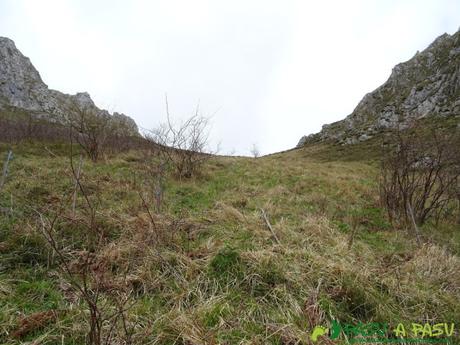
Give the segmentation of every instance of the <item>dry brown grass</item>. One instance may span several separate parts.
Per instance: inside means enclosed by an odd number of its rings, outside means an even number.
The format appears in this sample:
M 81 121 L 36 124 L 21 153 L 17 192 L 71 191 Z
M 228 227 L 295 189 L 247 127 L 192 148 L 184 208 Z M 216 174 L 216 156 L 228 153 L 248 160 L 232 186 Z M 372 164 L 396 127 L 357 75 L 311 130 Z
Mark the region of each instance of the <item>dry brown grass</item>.
M 375 167 L 363 162 L 320 162 L 307 151 L 294 151 L 283 154 L 253 159 L 223 157 L 210 160 L 202 177 L 187 181 L 167 180 L 164 211 L 150 215 L 140 201 L 137 189 L 141 184 L 133 181 L 132 174 L 140 167 L 136 152 L 96 165 L 85 165 L 84 181 L 90 183 L 93 198 L 100 203 L 98 216 L 106 230 L 107 240 L 97 253 L 97 261 L 106 272 L 108 282 L 132 292 L 131 298 L 134 305 L 128 314 L 129 324 L 134 326 L 133 344 L 309 344 L 309 333 L 315 325 L 327 325 L 334 317 L 349 322 L 428 320 L 450 321 L 459 311 L 460 284 L 459 257 L 442 243 L 432 243 L 418 249 L 409 234 L 392 229 L 374 230 L 358 212 L 356 237 L 350 247 L 351 210 L 376 208 Z M 60 306 L 71 311 L 69 316 L 59 316 L 59 323 L 45 325 L 42 332 L 55 340 L 62 336 L 70 344 L 79 344 L 77 333 L 84 333 L 84 309 L 62 280 L 62 276 L 47 274 L 46 260 L 38 264 L 46 273 L 39 278 L 48 281 L 63 297 Z M 34 199 L 38 204 L 48 200 L 50 209 L 55 203 L 48 196 L 59 197 L 72 181 L 57 181 L 51 172 L 61 171 L 66 161 L 40 157 L 35 164 L 19 157 L 20 168 L 15 177 L 23 186 L 23 199 L 37 183 L 44 188 L 49 184 L 56 190 Z M 10 226 L 10 237 L 1 239 L 11 260 L 35 248 L 28 241 L 34 233 L 35 223 L 22 216 Z M 25 307 L 18 302 L 33 294 L 16 295 L 17 280 L 0 280 L 0 299 L 5 302 L 4 315 L 0 322 L 0 328 L 11 330 L 18 320 L 17 311 Z M 20 276 L 25 280 L 32 280 L 31 265 L 12 261 L 7 277 Z M 265 210 L 280 243 L 276 242 L 261 216 L 260 207 Z M 70 258 L 77 260 L 77 251 L 69 251 Z M 77 244 L 63 239 L 63 243 L 73 248 Z M 219 271 L 212 271 L 212 265 L 218 260 Z M 82 216 L 78 199 L 77 216 Z M 38 299 L 37 306 L 44 307 Z

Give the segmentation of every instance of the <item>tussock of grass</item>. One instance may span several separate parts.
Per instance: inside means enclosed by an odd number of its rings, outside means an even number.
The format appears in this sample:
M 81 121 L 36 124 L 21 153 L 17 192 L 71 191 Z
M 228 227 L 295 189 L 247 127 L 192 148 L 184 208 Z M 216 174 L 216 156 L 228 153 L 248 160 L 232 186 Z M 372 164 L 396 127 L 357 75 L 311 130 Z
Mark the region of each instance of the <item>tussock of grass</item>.
M 161 213 L 156 213 L 142 182 L 142 154 L 132 152 L 109 158 L 99 165 L 84 161 L 82 182 L 97 207 L 96 219 L 105 236 L 95 262 L 106 270 L 107 280 L 130 293 L 132 305 L 127 314 L 128 324 L 134 327 L 133 342 L 139 344 L 309 344 L 310 329 L 319 324 L 327 325 L 333 318 L 348 322 L 395 322 L 406 321 L 453 322 L 460 313 L 460 260 L 455 251 L 459 244 L 449 241 L 455 228 L 452 224 L 442 224 L 443 236 L 431 236 L 428 244 L 418 248 L 410 233 L 391 228 L 378 204 L 375 166 L 364 161 L 323 160 L 312 147 L 256 159 L 216 157 L 208 162 L 204 174 L 198 178 L 179 181 L 171 177 L 166 181 L 164 205 Z M 8 206 L 13 195 L 13 215 L 0 219 L 0 295 L 2 344 L 19 344 L 23 341 L 74 344 L 84 343 L 86 308 L 56 266 L 57 262 L 41 236 L 39 225 L 30 206 L 52 214 L 73 185 L 66 155 L 52 157 L 36 147 L 16 147 L 10 176 L 0 203 Z M 77 264 L 84 242 L 85 201 L 80 194 L 77 200 L 77 214 L 73 217 L 68 209 L 59 225 L 60 243 L 68 252 L 70 264 Z M 62 310 L 55 323 L 45 324 L 18 340 L 11 337 L 22 317 L 47 310 Z M 260 214 L 263 208 L 280 243 L 276 242 Z M 141 188 L 151 205 L 150 216 L 137 194 Z M 425 239 L 435 229 L 429 225 L 424 231 Z M 350 241 L 354 228 L 357 236 Z

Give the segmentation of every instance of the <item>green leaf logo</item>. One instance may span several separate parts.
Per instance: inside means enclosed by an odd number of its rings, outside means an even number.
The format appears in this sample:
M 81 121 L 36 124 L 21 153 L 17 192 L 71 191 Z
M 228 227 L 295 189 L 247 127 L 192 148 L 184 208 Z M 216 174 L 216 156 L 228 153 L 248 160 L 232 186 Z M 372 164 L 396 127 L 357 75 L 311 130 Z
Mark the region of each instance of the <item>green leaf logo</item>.
M 313 342 L 315 342 L 317 341 L 319 336 L 321 336 L 329 332 L 328 328 L 321 326 L 316 326 L 313 331 L 310 337 Z

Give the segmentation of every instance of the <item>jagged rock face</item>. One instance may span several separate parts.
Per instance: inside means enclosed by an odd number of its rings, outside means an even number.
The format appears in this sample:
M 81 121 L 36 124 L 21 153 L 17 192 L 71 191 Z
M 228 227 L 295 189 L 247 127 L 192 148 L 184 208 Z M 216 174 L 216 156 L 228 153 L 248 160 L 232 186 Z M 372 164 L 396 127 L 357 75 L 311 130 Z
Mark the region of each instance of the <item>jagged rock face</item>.
M 112 116 L 107 111 L 98 109 L 88 93 L 84 92 L 73 95 L 68 95 L 55 90 L 51 90 L 43 81 L 39 73 L 34 67 L 28 58 L 23 55 L 16 47 L 13 41 L 7 38 L 0 37 L 0 110 L 5 109 L 17 109 L 29 111 L 38 117 L 45 118 L 54 121 L 63 122 L 67 117 L 67 113 L 66 108 L 70 102 L 76 102 L 80 105 L 86 107 L 93 107 L 104 116 L 111 116 L 113 121 L 117 123 L 123 124 L 126 131 L 125 134 L 132 135 L 138 135 L 138 128 L 134 120 L 123 114 L 114 113 Z
M 126 115 L 122 113 L 114 112 L 112 115 L 112 119 L 117 123 L 121 125 L 122 126 L 117 126 L 123 128 L 127 128 L 138 133 L 138 129 L 136 124 L 133 119 Z
M 0 38 L 0 95 L 1 105 L 8 105 L 20 108 L 34 110 L 40 109 L 41 105 L 36 96 L 47 91 L 47 87 L 43 82 L 38 72 L 33 66 L 28 58 L 22 55 L 20 51 L 16 49 L 14 42 L 6 38 Z
M 351 144 L 366 140 L 385 129 L 398 127 L 403 128 L 410 122 L 428 116 L 451 116 L 460 114 L 460 30 L 456 34 L 452 35 L 445 34 L 439 37 L 427 48 L 422 52 L 417 54 L 411 59 L 394 67 L 390 77 L 384 84 L 374 91 L 366 95 L 351 114 L 343 120 L 327 125 L 323 125 L 322 132 L 301 138 L 297 146 L 301 146 L 308 142 L 327 141 L 337 142 L 341 144 Z

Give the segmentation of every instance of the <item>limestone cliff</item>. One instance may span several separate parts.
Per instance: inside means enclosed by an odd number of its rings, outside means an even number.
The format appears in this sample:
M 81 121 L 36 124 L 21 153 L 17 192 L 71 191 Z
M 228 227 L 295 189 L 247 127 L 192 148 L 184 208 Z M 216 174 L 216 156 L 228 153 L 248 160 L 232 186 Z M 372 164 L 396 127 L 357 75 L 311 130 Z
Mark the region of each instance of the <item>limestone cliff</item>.
M 439 37 L 428 47 L 423 52 L 418 52 L 408 61 L 395 66 L 388 80 L 381 86 L 364 97 L 351 114 L 343 120 L 323 126 L 321 132 L 300 138 L 298 146 L 302 146 L 306 143 L 327 141 L 342 144 L 351 144 L 366 140 L 388 128 L 402 127 L 415 120 L 429 116 L 447 117 L 460 115 L 460 31 L 452 35 L 445 34 Z
M 114 122 L 123 124 L 127 134 L 132 135 L 138 134 L 138 128 L 134 120 L 124 114 L 116 113 L 110 115 L 108 111 L 99 109 L 94 103 L 88 93 L 84 92 L 74 95 L 70 95 L 54 90 L 49 89 L 42 79 L 39 73 L 32 64 L 30 60 L 21 53 L 16 47 L 13 41 L 7 38 L 0 37 L 0 111 L 5 111 L 16 109 L 29 112 L 40 118 L 46 118 L 52 121 L 62 122 L 66 119 L 67 113 L 66 108 L 70 102 L 75 102 L 80 105 L 94 107 L 101 116 L 110 116 Z

